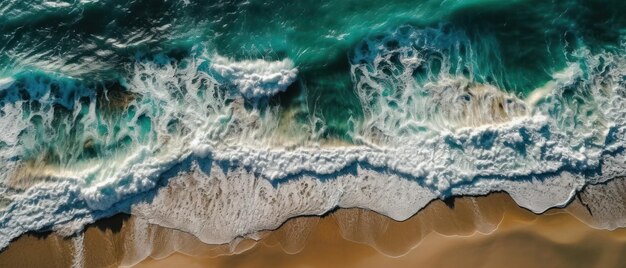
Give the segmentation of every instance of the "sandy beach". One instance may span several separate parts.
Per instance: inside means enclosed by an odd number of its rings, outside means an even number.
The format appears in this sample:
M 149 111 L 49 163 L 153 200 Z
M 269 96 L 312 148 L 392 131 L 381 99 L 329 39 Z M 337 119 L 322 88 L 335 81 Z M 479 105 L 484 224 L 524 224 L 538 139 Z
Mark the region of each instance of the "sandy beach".
M 187 267 L 409 267 L 619 267 L 626 263 L 626 259 L 622 253 L 626 252 L 626 230 L 609 231 L 593 229 L 563 209 L 554 209 L 542 215 L 536 215 L 516 206 L 506 194 L 493 194 L 487 197 L 457 199 L 453 209 L 439 201 L 431 203 L 426 209 L 404 222 L 397 222 L 370 211 L 359 209 L 342 209 L 322 218 L 314 217 L 302 218 L 290 221 L 261 241 L 253 248 L 237 255 L 213 257 L 187 255 L 178 253 L 162 260 L 150 259 L 141 263 L 136 267 L 170 267 L 174 265 L 183 265 Z M 308 230 L 313 229 L 307 236 L 306 244 L 296 244 L 288 238 L 303 234 L 297 230 Z
M 596 229 L 583 222 L 587 212 L 578 199 L 564 209 L 553 209 L 538 215 L 520 207 L 505 193 L 495 193 L 484 197 L 465 197 L 447 201 L 434 201 L 416 215 L 405 221 L 399 222 L 374 212 L 358 208 L 340 209 L 323 216 L 305 216 L 291 219 L 276 230 L 260 232 L 226 245 L 207 245 L 187 233 L 152 225 L 137 217 L 122 214 L 98 222 L 90 227 L 81 235 L 65 238 L 53 233 L 25 235 L 13 242 L 0 256 L 2 267 L 68 267 L 74 265 L 89 267 L 108 267 L 125 266 L 148 267 L 302 267 L 378 267 L 391 265 L 395 267 L 527 267 L 532 266 L 555 267 L 618 267 L 626 263 L 626 230 L 620 229 L 612 231 Z

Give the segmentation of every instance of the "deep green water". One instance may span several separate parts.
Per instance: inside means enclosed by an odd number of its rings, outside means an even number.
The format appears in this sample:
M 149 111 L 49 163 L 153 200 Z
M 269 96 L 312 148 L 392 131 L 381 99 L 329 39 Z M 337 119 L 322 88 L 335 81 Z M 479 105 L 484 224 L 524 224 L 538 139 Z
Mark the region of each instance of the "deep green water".
M 203 1 L 9 1 L 0 2 L 0 79 L 0 108 L 17 105 L 22 123 L 7 127 L 11 141 L 0 143 L 4 147 L 20 146 L 18 152 L 8 153 L 14 160 L 68 166 L 89 159 L 115 158 L 135 151 L 139 145 L 158 149 L 165 139 L 180 139 L 200 127 L 192 121 L 209 121 L 211 125 L 207 139 L 227 144 L 237 140 L 253 140 L 278 135 L 288 136 L 292 140 L 339 140 L 354 144 L 367 130 L 389 136 L 401 136 L 427 131 L 432 127 L 418 122 L 441 119 L 411 109 L 434 104 L 419 104 L 419 100 L 428 90 L 405 94 L 429 83 L 436 83 L 444 77 L 468 79 L 471 83 L 489 85 L 524 99 L 573 63 L 580 64 L 583 72 L 588 72 L 586 55 L 621 52 L 626 26 L 626 4 L 622 1 L 321 1 L 225 1 L 208 3 Z M 216 69 L 217 57 L 228 58 L 231 64 L 262 60 L 266 62 L 287 61 L 298 71 L 288 88 L 257 98 L 243 98 L 246 116 L 232 114 L 227 110 L 239 98 L 237 80 Z M 551 108 L 552 115 L 562 113 L 564 107 L 588 102 L 585 92 L 575 88 L 561 94 L 565 102 Z M 362 63 L 371 73 L 365 76 L 353 68 Z M 578 108 L 577 114 L 593 114 L 593 107 Z M 402 61 L 412 58 L 424 61 L 415 67 Z M 254 66 L 246 76 L 271 68 Z M 261 123 L 249 123 L 255 113 L 262 118 Z M 197 107 L 197 113 L 190 117 L 188 107 Z M 9 109 L 1 113 L 10 122 Z M 449 109 L 434 107 L 433 114 Z M 419 123 L 403 128 L 404 121 Z M 364 79 L 375 79 L 362 86 Z
M 551 78 L 552 73 L 563 68 L 572 51 L 583 46 L 595 50 L 617 46 L 626 25 L 626 4 L 622 1 L 342 1 L 219 1 L 209 3 L 202 1 L 25 1 L 8 0 L 0 3 L 0 71 L 5 77 L 28 71 L 42 72 L 52 77 L 56 74 L 94 83 L 110 83 L 128 75 L 128 65 L 136 61 L 164 59 L 177 61 L 204 49 L 237 59 L 274 59 L 291 58 L 299 70 L 299 79 L 306 88 L 309 102 L 325 119 L 327 126 L 324 135 L 349 140 L 353 124 L 348 119 L 361 120 L 363 115 L 349 75 L 350 53 L 363 38 L 385 35 L 403 25 L 411 25 L 418 28 L 433 27 L 462 32 L 468 36 L 474 57 L 466 60 L 463 72 L 467 75 L 472 72 L 475 80 L 493 84 L 524 96 Z

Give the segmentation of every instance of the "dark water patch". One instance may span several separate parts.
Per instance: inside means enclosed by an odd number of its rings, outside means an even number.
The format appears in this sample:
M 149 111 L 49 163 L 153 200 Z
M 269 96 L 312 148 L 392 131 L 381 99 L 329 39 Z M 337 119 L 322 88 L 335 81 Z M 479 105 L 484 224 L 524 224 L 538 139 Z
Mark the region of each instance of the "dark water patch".
M 501 87 L 525 94 L 551 79 L 551 72 L 562 69 L 566 61 L 564 52 L 567 35 L 567 28 L 549 23 L 557 13 L 537 8 L 537 5 L 546 7 L 538 3 L 520 3 L 514 6 L 500 7 L 473 7 L 457 11 L 450 17 L 453 25 L 463 28 L 474 45 L 482 49 L 476 51 L 479 61 L 478 66 L 484 66 L 496 62 L 501 62 L 503 70 L 494 70 L 499 72 L 495 76 L 502 76 Z M 489 51 L 499 51 L 500 55 L 494 55 Z M 492 42 L 485 42 L 491 38 Z
M 111 217 L 102 218 L 98 220 L 94 223 L 85 228 L 86 229 L 90 227 L 90 226 L 94 226 L 103 232 L 110 231 L 114 233 L 119 233 L 122 228 L 124 223 L 130 219 L 131 215 L 124 213 L 118 213 Z
M 323 119 L 325 123 L 326 129 L 321 138 L 336 138 L 353 143 L 351 134 L 355 130 L 357 123 L 362 120 L 363 114 L 359 99 L 356 94 L 350 76 L 350 67 L 349 62 L 346 56 L 341 56 L 322 66 L 310 66 L 300 70 L 304 85 L 308 88 L 308 92 L 309 110 L 316 116 Z
M 310 126 L 311 122 L 310 121 L 312 115 L 308 105 L 308 92 L 306 86 L 301 80 L 298 80 L 291 84 L 286 90 L 271 97 L 270 101 L 270 105 L 274 107 L 280 107 L 282 110 L 278 125 L 279 131 L 288 131 L 292 132 L 297 131 L 297 129 L 316 127 L 317 126 Z M 317 129 L 308 129 L 308 131 L 317 131 Z
M 138 97 L 138 94 L 132 92 L 118 81 L 108 81 L 100 85 L 96 90 L 96 99 L 97 103 L 96 107 L 98 111 L 101 111 L 107 113 L 113 113 L 122 111 L 126 110 L 129 104 Z
M 572 58 L 572 53 L 583 46 L 595 52 L 601 49 L 618 46 L 623 31 L 626 27 L 626 20 L 622 14 L 626 7 L 623 1 L 572 1 L 523 1 L 504 6 L 498 5 L 472 6 L 455 11 L 450 18 L 450 22 L 456 27 L 463 28 L 476 46 L 485 45 L 487 40 L 494 39 L 497 46 L 492 49 L 501 53 L 497 58 L 491 58 L 489 50 L 479 50 L 475 52 L 484 60 L 477 65 L 487 65 L 494 61 L 501 61 L 503 67 L 500 84 L 502 88 L 513 90 L 523 95 L 551 80 L 553 73 L 564 68 Z
M 30 62 L 43 61 L 52 63 L 37 67 L 78 75 L 89 73 L 89 77 L 102 76 L 101 78 L 109 78 L 116 73 L 122 72 L 126 64 L 133 61 L 136 53 L 154 53 L 168 51 L 173 55 L 191 48 L 193 43 L 198 43 L 190 32 L 190 27 L 182 22 L 188 20 L 201 22 L 199 18 L 187 18 L 183 2 L 162 0 L 152 1 L 141 0 L 129 1 L 110 0 L 87 4 L 74 4 L 67 8 L 33 13 L 27 12 L 15 20 L 0 16 L 5 22 L 0 25 L 0 55 L 6 54 L 10 62 L 20 66 L 22 61 Z M 191 27 L 197 30 L 207 28 L 199 24 Z M 32 3 L 24 3 L 26 12 Z

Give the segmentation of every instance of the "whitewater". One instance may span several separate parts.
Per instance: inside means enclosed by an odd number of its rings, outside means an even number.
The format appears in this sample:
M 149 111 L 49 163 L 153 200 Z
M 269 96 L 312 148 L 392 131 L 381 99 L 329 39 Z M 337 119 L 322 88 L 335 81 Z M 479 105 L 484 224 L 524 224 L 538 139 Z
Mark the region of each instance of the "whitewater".
M 469 30 L 448 23 L 426 26 L 402 23 L 398 26 L 383 25 L 373 35 L 352 31 L 347 52 L 338 57 L 339 67 L 328 72 L 343 74 L 339 78 L 317 70 L 308 57 L 333 54 L 326 51 L 237 55 L 222 52 L 217 45 L 197 42 L 184 53 L 136 53 L 113 70 L 103 65 L 38 60 L 42 55 L 18 54 L 0 73 L 0 249 L 26 232 L 53 230 L 69 236 L 82 230 L 89 223 L 119 213 L 130 213 L 155 224 L 188 232 L 211 244 L 227 243 L 262 230 L 274 229 L 290 218 L 303 215 L 322 215 L 338 207 L 358 207 L 373 210 L 400 221 L 411 217 L 432 200 L 505 191 L 521 206 L 538 213 L 567 204 L 582 188 L 626 176 L 626 36 L 620 35 L 614 45 L 597 47 L 580 38 L 544 55 L 562 60 L 552 68 L 544 67 L 545 79 L 528 72 L 514 77 L 505 46 L 495 37 L 474 38 Z M 324 38 L 343 41 L 347 36 L 334 33 Z M 626 222 L 601 227 L 617 228 Z M 354 103 L 341 103 L 353 95 Z M 318 93 L 330 90 L 333 97 Z M 0 3 L 0 11 L 11 8 Z M 84 73 L 97 73 L 94 79 Z

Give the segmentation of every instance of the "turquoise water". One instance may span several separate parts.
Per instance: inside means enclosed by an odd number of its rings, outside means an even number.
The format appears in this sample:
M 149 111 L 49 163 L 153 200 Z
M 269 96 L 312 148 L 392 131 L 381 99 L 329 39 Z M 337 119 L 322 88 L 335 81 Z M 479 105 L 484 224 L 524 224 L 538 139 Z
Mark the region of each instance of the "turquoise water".
M 602 174 L 604 159 L 623 150 L 622 116 L 626 66 L 626 1 L 563 0 L 559 1 L 444 0 L 396 1 L 362 0 L 247 1 L 83 0 L 29 1 L 5 0 L 0 2 L 0 195 L 14 201 L 0 218 L 8 226 L 20 226 L 14 211 L 54 196 L 43 190 L 35 202 L 13 196 L 40 182 L 70 183 L 78 188 L 68 199 L 87 211 L 105 211 L 117 202 L 155 188 L 162 174 L 192 156 L 243 166 L 265 179 L 288 179 L 296 174 L 328 175 L 343 171 L 355 163 L 374 166 L 419 181 L 440 197 L 462 192 L 479 179 L 528 180 L 528 176 L 565 173 Z M 55 213 L 38 227 L 12 232 L 0 225 L 0 239 L 61 221 Z M 502 189 L 481 188 L 483 192 Z
M 626 5 L 620 1 L 387 1 L 301 1 L 290 3 L 279 1 L 229 1 L 206 4 L 201 1 L 29 1 L 4 1 L 0 6 L 0 72 L 7 76 L 27 71 L 44 72 L 51 76 L 62 75 L 96 84 L 122 79 L 129 75 L 128 65 L 138 60 L 155 60 L 164 55 L 170 60 L 177 61 L 204 49 L 237 59 L 280 59 L 288 57 L 293 60 L 300 72 L 299 80 L 306 86 L 309 102 L 326 119 L 327 127 L 322 136 L 351 140 L 350 133 L 355 126 L 348 119 L 361 120 L 363 116 L 349 76 L 349 54 L 363 38 L 384 35 L 404 25 L 419 27 L 440 27 L 467 35 L 467 45 L 474 53 L 471 59 L 464 59 L 462 72 L 477 81 L 492 84 L 524 96 L 550 79 L 553 72 L 564 68 L 572 51 L 582 46 L 594 50 L 617 46 L 626 23 L 621 13 Z

